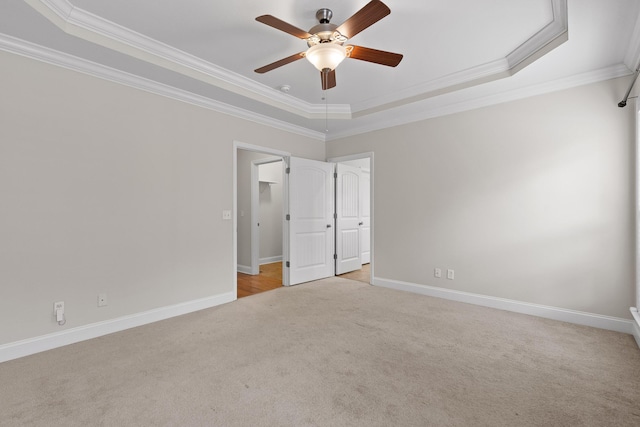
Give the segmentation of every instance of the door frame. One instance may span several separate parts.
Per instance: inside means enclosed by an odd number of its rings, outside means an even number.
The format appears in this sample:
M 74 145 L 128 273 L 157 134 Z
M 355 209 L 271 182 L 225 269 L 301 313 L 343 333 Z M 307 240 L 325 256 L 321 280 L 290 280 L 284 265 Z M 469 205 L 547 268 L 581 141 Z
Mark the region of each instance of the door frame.
M 232 255 L 233 263 L 233 276 L 234 292 L 237 296 L 238 240 L 238 221 L 237 217 L 238 207 L 238 196 L 237 192 L 238 188 L 238 179 L 237 175 L 238 171 L 238 150 L 242 150 L 262 153 L 268 155 L 281 157 L 286 166 L 288 163 L 288 158 L 292 155 L 288 152 L 269 148 L 234 140 L 233 145 L 232 175 L 233 195 L 232 217 L 233 225 L 232 239 L 233 243 L 233 251 Z M 283 225 L 283 258 L 288 255 L 289 251 L 288 236 L 288 228 Z M 283 205 L 288 208 L 288 182 L 286 182 L 286 186 L 283 182 Z M 289 278 L 283 263 L 283 286 L 289 285 Z M 286 175 L 285 173 L 285 181 L 288 181 Z
M 350 155 L 327 158 L 326 162 L 339 163 L 354 160 L 369 158 L 370 167 L 370 242 L 371 248 L 370 271 L 370 284 L 374 284 L 374 270 L 375 248 L 375 240 L 374 238 L 375 234 L 374 229 L 375 225 L 374 206 L 375 201 L 374 198 L 374 152 L 364 152 Z
M 280 156 L 271 156 L 252 161 L 251 170 L 251 259 L 251 274 L 255 275 L 259 274 L 259 270 L 260 264 L 259 260 L 260 246 L 260 230 L 258 224 L 259 210 L 260 206 L 259 197 L 259 166 L 277 162 L 282 162 L 282 184 L 283 197 L 282 216 L 284 217 L 285 213 L 284 194 L 284 177 L 285 159 Z M 283 247 L 283 261 L 284 259 L 284 245 Z

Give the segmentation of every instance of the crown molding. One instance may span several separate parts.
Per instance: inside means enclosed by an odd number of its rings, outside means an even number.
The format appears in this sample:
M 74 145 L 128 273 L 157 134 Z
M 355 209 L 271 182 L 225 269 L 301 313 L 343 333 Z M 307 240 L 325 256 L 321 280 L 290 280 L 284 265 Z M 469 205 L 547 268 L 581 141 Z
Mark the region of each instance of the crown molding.
M 551 0 L 553 19 L 550 23 L 543 28 L 511 52 L 505 58 L 509 65 L 509 74 L 513 75 L 568 40 L 568 19 L 567 0 Z
M 323 105 L 322 113 L 318 113 L 316 106 L 280 92 L 276 90 L 187 53 L 74 6 L 67 0 L 23 0 L 66 33 L 195 79 L 308 119 L 325 118 L 325 110 Z M 349 106 L 343 106 L 331 112 L 333 117 L 343 119 L 351 118 Z
M 81 58 L 54 50 L 0 33 L 0 50 L 96 77 L 144 91 L 243 119 L 317 140 L 326 141 L 325 133 L 315 131 L 278 120 L 205 97 L 112 68 Z
M 556 80 L 545 83 L 533 85 L 475 99 L 433 108 L 420 108 L 418 112 L 413 114 L 399 115 L 389 118 L 382 114 L 378 120 L 340 132 L 332 132 L 325 140 L 330 141 L 388 128 L 462 112 L 481 108 L 562 90 L 625 76 L 633 74 L 624 63 L 613 66 Z
M 568 23 L 567 0 L 550 0 L 553 18 L 551 22 L 503 58 L 492 61 L 412 87 L 384 99 L 379 99 L 378 106 L 371 106 L 371 100 L 364 103 L 352 105 L 353 118 L 365 116 L 459 90 L 508 77 L 513 75 L 568 40 Z
M 502 78 L 512 75 L 567 40 L 567 0 L 550 0 L 554 20 L 505 57 L 401 91 L 389 97 L 373 98 L 354 105 L 332 105 L 328 106 L 312 104 L 290 96 L 189 54 L 76 7 L 68 0 L 23 0 L 67 33 L 187 76 L 254 100 L 308 119 L 322 119 L 328 116 L 333 119 L 348 119 L 361 117 Z
M 629 75 L 632 73 L 627 66 L 622 64 L 545 83 L 454 104 L 428 109 L 422 109 L 417 113 L 382 119 L 362 126 L 356 127 L 340 132 L 333 132 L 329 135 L 255 113 L 147 79 L 64 53 L 6 35 L 0 33 L 0 50 L 96 77 L 127 86 L 243 119 L 320 141 L 329 141 L 410 123 L 476 109 L 533 96 Z M 317 114 L 322 114 L 323 106 L 317 106 Z

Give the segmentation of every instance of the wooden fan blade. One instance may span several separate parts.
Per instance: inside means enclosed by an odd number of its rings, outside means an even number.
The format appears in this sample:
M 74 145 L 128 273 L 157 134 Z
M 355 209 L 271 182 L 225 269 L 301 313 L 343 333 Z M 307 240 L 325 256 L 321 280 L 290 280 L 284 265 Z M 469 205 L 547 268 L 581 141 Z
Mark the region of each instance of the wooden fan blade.
M 326 69 L 322 71 L 321 72 L 322 90 L 325 90 L 330 89 L 336 86 L 336 75 L 335 70 L 332 70 Z
M 300 52 L 272 63 L 264 66 L 255 70 L 256 73 L 265 73 L 272 70 L 300 59 L 304 58 L 305 52 Z
M 306 31 L 305 31 L 288 23 L 277 18 L 271 15 L 263 15 L 256 18 L 256 21 L 260 22 L 277 29 L 292 35 L 301 39 L 306 39 L 313 36 Z
M 404 55 L 395 53 L 358 46 L 351 46 L 352 49 L 348 57 L 360 60 L 374 63 L 393 67 L 398 66 Z
M 373 0 L 371 1 L 342 24 L 336 28 L 336 31 L 348 38 L 351 38 L 363 30 L 390 14 L 390 9 L 385 4 L 378 0 Z

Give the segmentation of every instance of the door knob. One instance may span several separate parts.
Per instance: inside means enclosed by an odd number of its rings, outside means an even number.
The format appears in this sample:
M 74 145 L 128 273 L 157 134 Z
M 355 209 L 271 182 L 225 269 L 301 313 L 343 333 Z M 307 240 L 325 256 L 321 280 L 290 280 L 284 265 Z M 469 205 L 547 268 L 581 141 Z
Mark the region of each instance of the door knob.
M 327 228 L 331 228 L 331 224 L 327 224 L 326 228 L 327 226 Z
M 358 226 L 359 224 L 360 226 L 363 225 L 363 222 L 359 222 Z

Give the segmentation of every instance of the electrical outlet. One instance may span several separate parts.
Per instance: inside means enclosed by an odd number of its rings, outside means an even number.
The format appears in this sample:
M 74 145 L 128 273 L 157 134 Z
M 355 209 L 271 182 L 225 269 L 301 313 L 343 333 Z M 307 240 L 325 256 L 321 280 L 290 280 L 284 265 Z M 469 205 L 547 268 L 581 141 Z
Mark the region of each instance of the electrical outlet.
M 59 310 L 62 310 L 63 314 L 65 309 L 64 305 L 64 301 L 54 302 L 54 307 L 53 312 L 55 316 Z
M 439 278 L 443 277 L 442 276 L 442 269 L 440 268 L 435 268 L 434 271 L 434 277 Z
M 53 313 L 58 324 L 62 326 L 66 323 L 64 301 L 54 302 L 54 313 Z
M 453 269 L 448 269 L 447 272 L 447 279 L 452 280 L 454 280 L 454 274 L 455 274 Z
M 98 294 L 97 304 L 99 308 L 100 307 L 107 306 L 107 294 L 105 293 L 102 293 Z
M 231 220 L 232 218 L 232 214 L 231 210 L 223 210 L 222 213 L 222 219 L 225 220 Z

